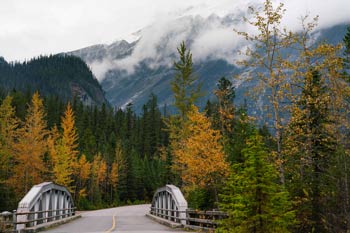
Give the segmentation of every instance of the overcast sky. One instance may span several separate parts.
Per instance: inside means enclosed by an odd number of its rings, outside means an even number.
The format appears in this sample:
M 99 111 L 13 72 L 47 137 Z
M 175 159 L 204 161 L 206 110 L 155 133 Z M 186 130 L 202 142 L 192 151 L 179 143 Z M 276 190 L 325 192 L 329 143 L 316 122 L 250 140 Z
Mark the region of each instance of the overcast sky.
M 231 5 L 240 4 L 244 5 L 247 0 L 125 0 L 20 0 L 0 0 L 0 56 L 4 56 L 7 61 L 28 59 L 35 56 L 74 50 L 94 44 L 109 43 L 121 38 L 125 38 L 132 33 L 166 17 L 173 17 L 185 14 L 193 14 L 198 13 L 204 16 L 214 13 L 222 15 L 230 11 Z M 320 26 L 326 26 L 342 22 L 350 22 L 350 0 L 283 0 L 287 3 L 288 15 L 287 20 L 291 20 L 307 13 L 320 14 Z M 259 0 L 249 0 L 251 2 L 259 2 Z

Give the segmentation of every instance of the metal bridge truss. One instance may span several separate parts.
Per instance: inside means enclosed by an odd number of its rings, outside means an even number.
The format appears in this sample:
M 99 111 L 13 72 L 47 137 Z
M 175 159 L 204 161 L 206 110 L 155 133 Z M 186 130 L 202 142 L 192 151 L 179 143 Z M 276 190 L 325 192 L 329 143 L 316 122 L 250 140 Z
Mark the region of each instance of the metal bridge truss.
M 51 182 L 46 182 L 33 186 L 32 188 L 20 202 L 16 214 L 17 218 L 15 222 L 17 231 L 25 228 L 37 226 L 37 225 L 51 222 L 69 217 L 75 215 L 74 208 L 74 203 L 71 195 L 67 189 L 63 186 L 57 185 Z
M 151 208 L 151 214 L 155 215 L 168 220 L 174 222 L 180 223 L 184 225 L 186 224 L 186 216 L 187 202 L 179 188 L 173 185 L 167 185 L 159 189 L 158 188 L 153 197 Z

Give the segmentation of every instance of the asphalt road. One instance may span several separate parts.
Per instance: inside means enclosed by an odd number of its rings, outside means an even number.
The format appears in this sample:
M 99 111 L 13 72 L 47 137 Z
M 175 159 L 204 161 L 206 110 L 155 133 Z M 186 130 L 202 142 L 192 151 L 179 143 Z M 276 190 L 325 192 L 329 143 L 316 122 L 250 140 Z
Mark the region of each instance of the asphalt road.
M 107 232 L 136 233 L 148 233 L 167 232 L 171 232 L 184 233 L 184 231 L 180 231 L 176 229 L 172 229 L 160 224 L 153 221 L 144 215 L 149 212 L 150 205 L 134 205 L 100 210 L 83 212 L 82 217 L 69 223 L 51 229 L 43 232 L 60 233 L 83 233 L 102 232 L 109 233 Z

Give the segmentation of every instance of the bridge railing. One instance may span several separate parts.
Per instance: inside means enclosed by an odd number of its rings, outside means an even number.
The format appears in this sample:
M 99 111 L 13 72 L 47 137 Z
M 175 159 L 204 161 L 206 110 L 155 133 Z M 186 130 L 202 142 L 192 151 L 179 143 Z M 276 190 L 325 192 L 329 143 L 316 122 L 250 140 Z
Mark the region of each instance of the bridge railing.
M 227 213 L 220 211 L 214 211 L 216 210 L 208 211 L 201 211 L 197 210 L 187 209 L 186 214 L 187 218 L 186 219 L 187 223 L 186 226 L 195 229 L 203 229 L 207 230 L 214 229 L 218 226 L 218 221 L 228 217 Z
M 75 206 L 71 195 L 67 189 L 63 186 L 57 185 L 51 182 L 46 182 L 33 186 L 32 188 L 19 203 L 16 211 L 1 213 L 0 218 L 3 219 L 2 225 L 0 221 L 0 226 L 3 225 L 7 232 L 20 232 L 43 224 L 50 225 L 52 222 L 74 216 L 76 207 Z M 1 228 L 0 232 L 2 232 Z
M 178 223 L 185 224 L 187 204 L 187 202 L 179 188 L 173 185 L 166 185 L 166 186 L 159 188 L 155 193 L 152 200 L 151 210 L 153 215 Z
M 200 211 L 187 208 L 187 202 L 183 196 L 179 188 L 173 185 L 165 185 L 167 186 L 157 189 L 153 197 L 152 204 L 150 210 L 150 214 L 172 222 L 181 224 L 182 226 L 197 229 L 205 229 L 209 230 L 217 227 L 217 221 L 228 217 L 226 213 L 219 211 Z
M 166 219 L 173 222 L 180 223 L 181 223 L 181 220 L 186 221 L 187 218 L 185 217 L 180 217 L 180 213 L 186 213 L 186 210 L 180 211 L 179 210 L 167 209 L 152 207 L 151 208 L 150 213 L 153 215 Z

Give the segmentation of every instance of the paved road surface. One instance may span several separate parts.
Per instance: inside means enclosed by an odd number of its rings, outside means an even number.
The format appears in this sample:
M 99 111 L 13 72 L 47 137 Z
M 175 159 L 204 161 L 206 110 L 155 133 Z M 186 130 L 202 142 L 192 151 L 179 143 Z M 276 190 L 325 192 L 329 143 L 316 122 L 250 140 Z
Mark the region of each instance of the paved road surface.
M 183 233 L 185 232 L 174 229 L 169 228 L 165 226 L 155 222 L 144 215 L 149 211 L 150 205 L 136 205 L 134 206 L 129 206 L 106 209 L 94 211 L 89 211 L 82 213 L 82 218 L 80 218 L 71 222 L 46 231 L 44 232 L 57 233 L 75 233 L 110 232 L 133 233 L 149 233 L 172 232 Z

